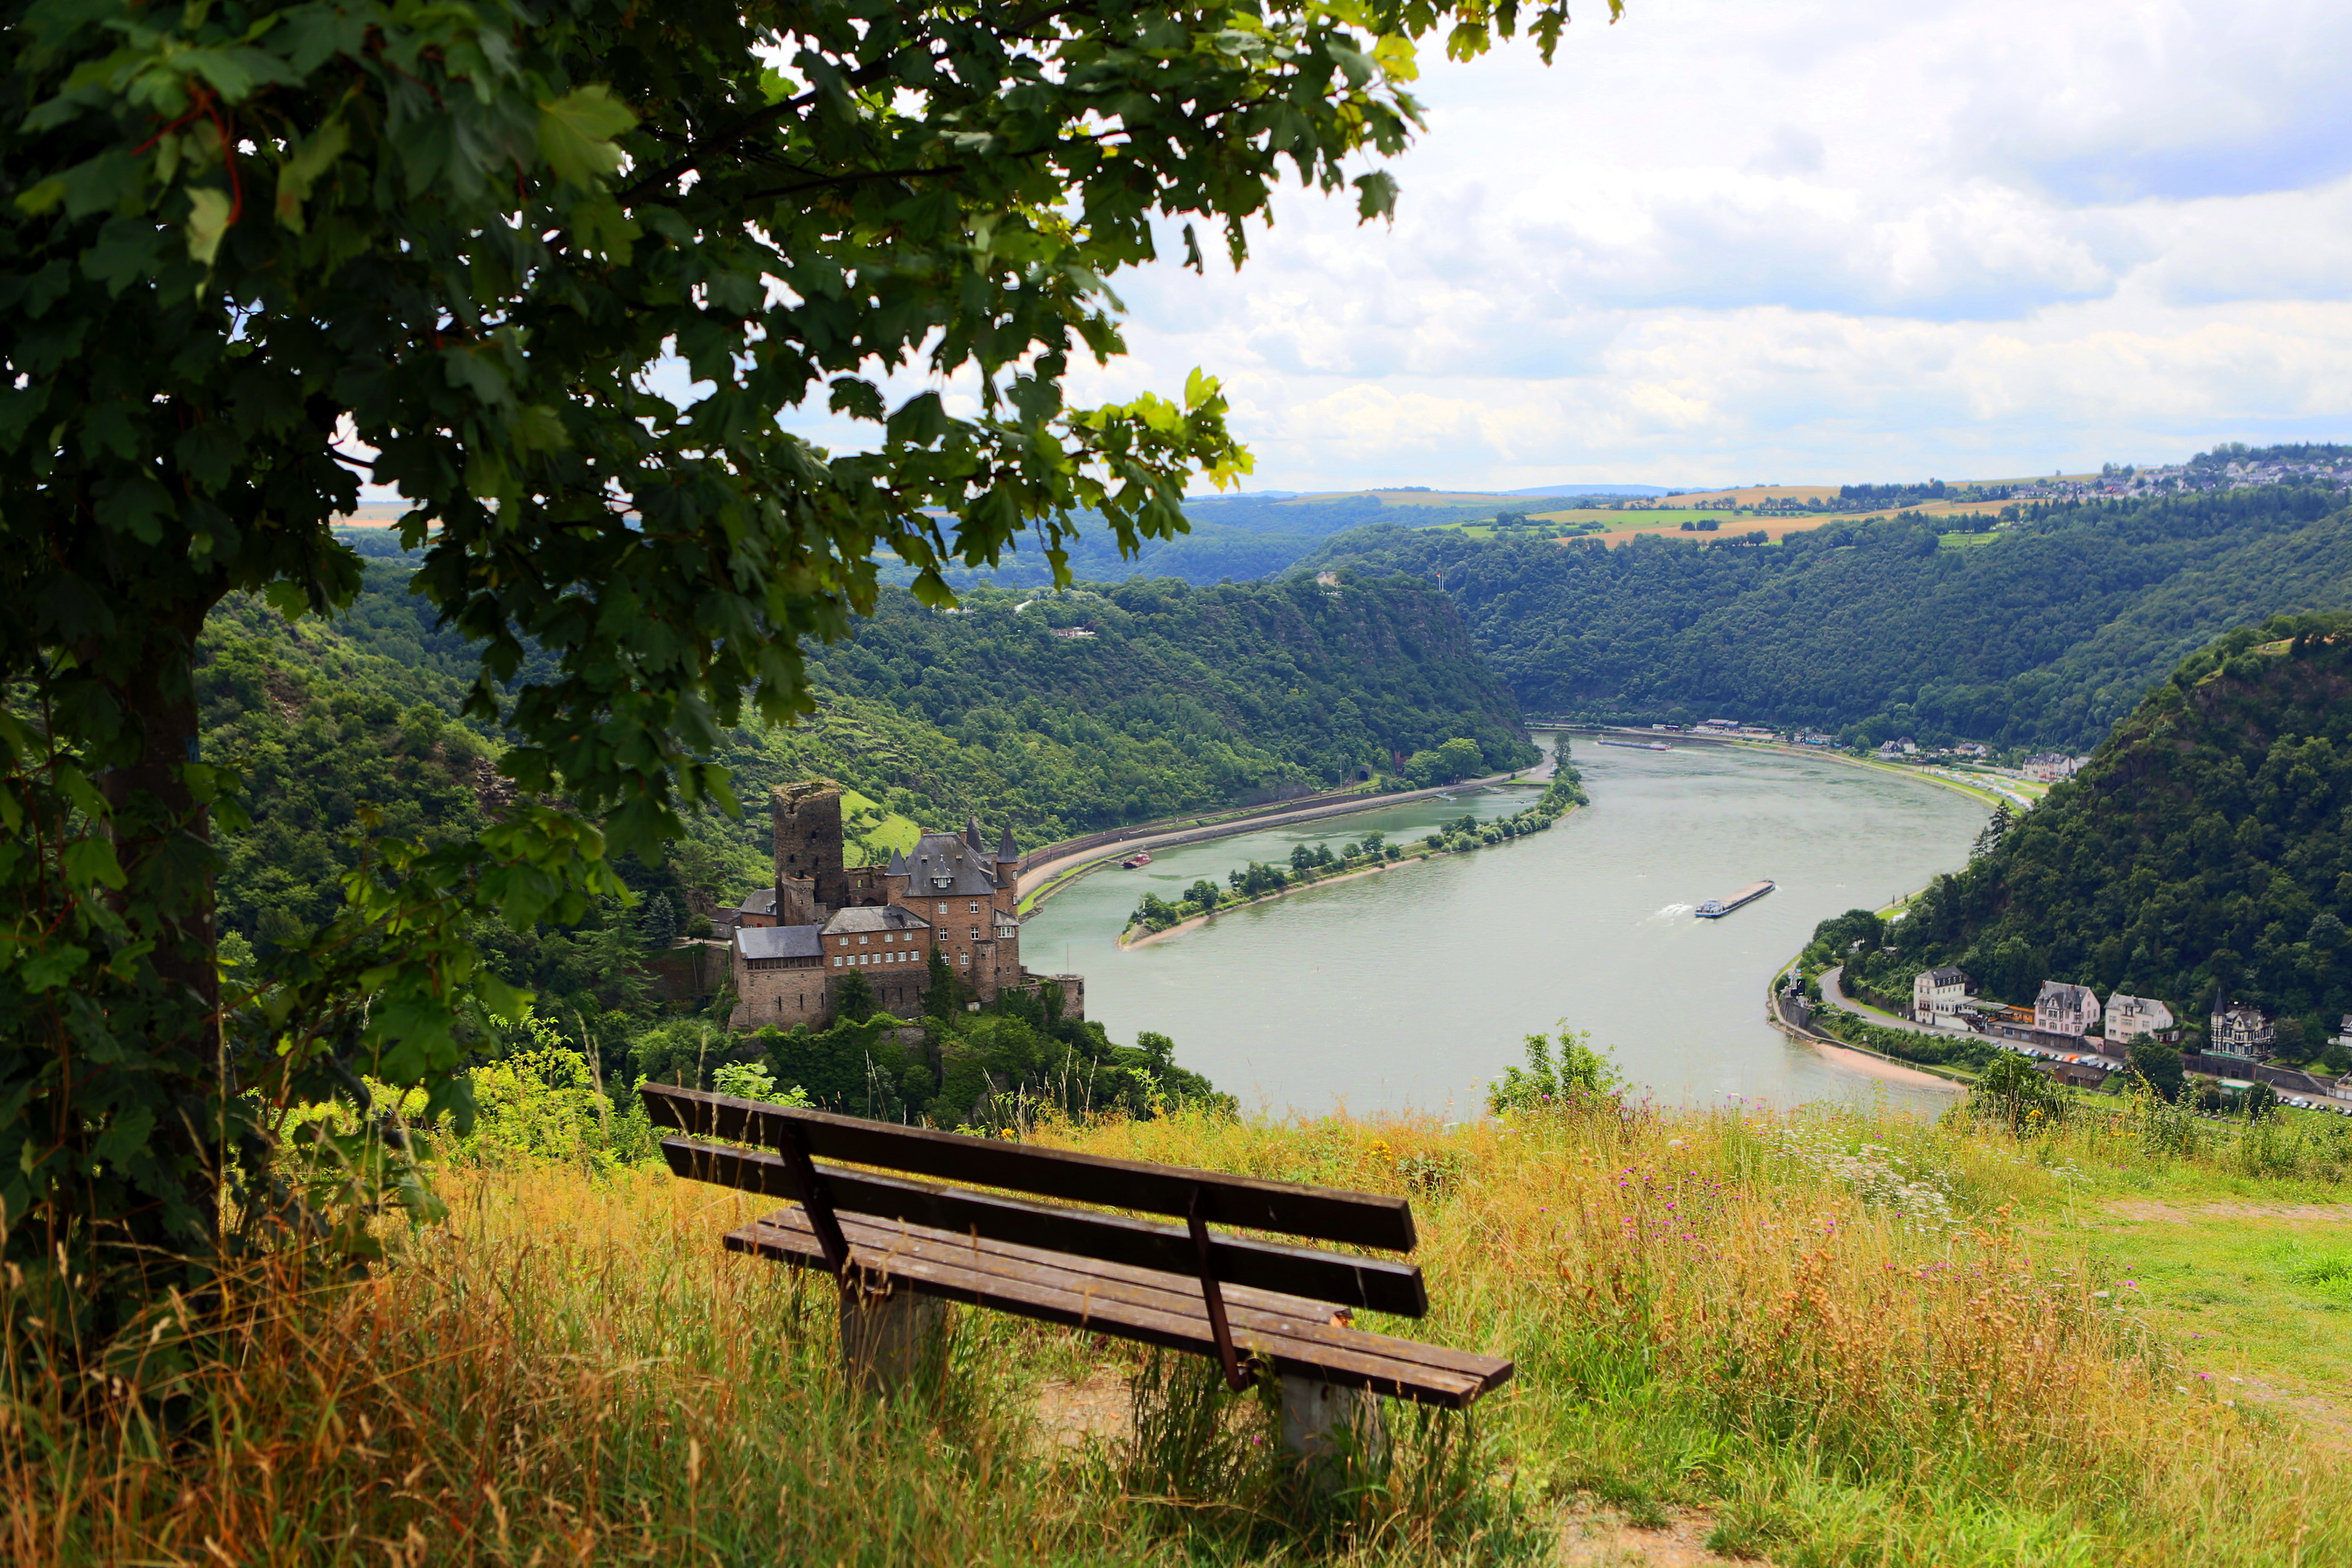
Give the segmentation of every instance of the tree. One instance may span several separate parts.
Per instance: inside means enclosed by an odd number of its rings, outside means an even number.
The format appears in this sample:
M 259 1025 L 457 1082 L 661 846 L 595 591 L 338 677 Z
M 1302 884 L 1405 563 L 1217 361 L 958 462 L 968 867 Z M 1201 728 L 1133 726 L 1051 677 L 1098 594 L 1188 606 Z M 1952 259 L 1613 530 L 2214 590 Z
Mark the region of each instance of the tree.
M 921 999 L 924 1013 L 928 1016 L 943 1019 L 952 1016 L 959 1009 L 962 1000 L 960 984 L 952 968 L 940 952 L 934 950 L 928 960 L 925 988 Z
M 1301 843 L 1295 846 L 1289 857 L 1289 864 L 1294 870 L 1303 873 L 1311 872 L 1318 863 L 1315 849 L 1307 844 Z
M 2131 1041 L 2126 1048 L 2130 1069 L 2147 1083 L 2154 1093 L 2167 1101 L 2177 1100 L 2184 1079 L 2182 1055 L 2179 1047 L 2144 1035 Z
M 1477 742 L 1466 737 L 1455 737 L 1445 742 L 1436 748 L 1435 776 L 1440 783 L 1451 783 L 1476 776 L 1486 771 L 1486 757 Z
M 1219 891 L 1213 883 L 1204 878 L 1197 879 L 1186 891 L 1184 898 L 1205 912 L 1214 910 L 1220 897 Z
M 1975 840 L 1971 851 L 1971 859 L 1978 858 L 1994 852 L 2016 824 L 2016 816 L 2008 802 L 2004 800 L 1998 804 Z
M 802 642 L 842 637 L 874 602 L 877 552 L 908 562 L 927 604 L 948 603 L 943 568 L 992 563 L 1024 532 L 1061 573 L 1074 511 L 1090 510 L 1125 550 L 1180 531 L 1186 479 L 1245 469 L 1213 380 L 1096 409 L 1065 403 L 1070 355 L 1122 351 L 1109 277 L 1153 256 L 1163 216 L 1199 264 L 1195 219 L 1218 226 L 1236 264 L 1281 162 L 1327 192 L 1351 183 L 1367 220 L 1391 209 L 1393 183 L 1349 161 L 1401 149 L 1414 126 L 1412 40 L 1447 26 L 1449 53 L 1475 56 L 1524 20 L 1549 58 L 1565 9 L 1433 5 L 1214 7 L 667 8 L 576 0 L 527 13 L 501 0 L 425 7 L 248 0 L 170 10 L 96 0 L 19 10 L 0 40 L 16 110 L 0 125 L 0 578 L 20 612 L 0 635 L 0 794 L 12 849 L 0 872 L 14 940 L 0 947 L 0 1205 L 46 1321 L 79 1335 L 93 1301 L 137 1304 L 113 1269 L 216 1245 L 215 1179 L 259 1172 L 270 1148 L 257 1108 L 348 1091 L 361 1068 L 466 1115 L 461 1062 L 487 1017 L 524 1005 L 479 962 L 469 921 L 573 922 L 617 884 L 607 854 L 657 855 L 694 809 L 734 806 L 715 745 L 747 704 L 772 721 L 809 710 Z M 359 563 L 329 526 L 357 501 L 362 475 L 404 496 L 404 542 L 425 550 L 416 591 L 483 652 L 471 709 L 513 735 L 500 763 L 520 796 L 488 830 L 436 848 L 375 841 L 337 918 L 225 994 L 213 957 L 211 825 L 237 816 L 235 774 L 194 752 L 194 645 L 211 608 L 230 593 L 262 593 L 282 615 L 328 611 L 354 594 Z M 784 429 L 777 416 L 817 405 L 874 428 L 870 451 L 835 458 Z M 919 361 L 922 377 L 971 387 L 969 414 L 926 388 L 891 405 L 883 379 Z M 698 383 L 684 406 L 650 390 L 654 368 L 674 353 Z M 269 1186 L 249 1184 L 236 1213 L 266 1215 Z
M 656 891 L 646 899 L 639 919 L 639 927 L 647 948 L 658 954 L 676 945 L 680 927 L 677 908 L 667 893 Z
M 1970 1090 L 1967 1108 L 1973 1118 L 1998 1121 L 2018 1135 L 2047 1131 L 2063 1120 L 2067 1106 L 2062 1089 L 2029 1058 L 2014 1051 L 1997 1050 L 1980 1072 Z
M 836 1020 L 861 1025 L 873 1016 L 877 1005 L 871 986 L 862 970 L 851 969 L 843 975 L 833 991 L 833 1005 Z

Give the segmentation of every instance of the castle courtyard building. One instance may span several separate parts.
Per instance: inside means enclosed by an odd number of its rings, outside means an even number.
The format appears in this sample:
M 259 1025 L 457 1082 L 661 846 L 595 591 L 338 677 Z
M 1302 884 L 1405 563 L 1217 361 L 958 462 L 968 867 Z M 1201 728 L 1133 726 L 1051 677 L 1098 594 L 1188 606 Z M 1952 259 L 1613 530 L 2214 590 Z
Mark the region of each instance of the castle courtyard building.
M 1083 982 L 1077 975 L 1032 975 L 1022 962 L 1016 900 L 1020 858 L 1009 826 L 991 850 L 973 819 L 961 833 L 924 832 L 913 847 L 881 865 L 846 866 L 840 785 L 818 779 L 778 787 L 772 798 L 775 886 L 756 890 L 739 910 L 731 959 L 737 999 L 731 1025 L 738 1029 L 824 1027 L 834 1020 L 840 988 L 853 972 L 862 974 L 878 1007 L 904 1018 L 920 1011 L 935 953 L 979 1004 L 992 1003 L 1010 990 L 1035 989 L 1048 977 L 1062 989 L 1064 1016 L 1083 1016 Z

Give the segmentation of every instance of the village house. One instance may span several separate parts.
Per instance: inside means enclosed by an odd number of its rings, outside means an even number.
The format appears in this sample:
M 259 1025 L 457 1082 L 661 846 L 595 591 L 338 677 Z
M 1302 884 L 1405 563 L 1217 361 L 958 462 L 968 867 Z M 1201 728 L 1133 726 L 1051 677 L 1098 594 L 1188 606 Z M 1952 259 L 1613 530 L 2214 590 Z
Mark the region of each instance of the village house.
M 1916 1021 L 1952 1024 L 1956 1014 L 1974 1000 L 1978 985 L 1965 972 L 1950 966 L 1926 971 L 1915 977 L 1912 1013 Z
M 1083 981 L 1076 975 L 1037 976 L 1022 964 L 1016 899 L 1020 857 L 1008 826 L 992 853 L 986 847 L 975 818 L 961 834 L 925 831 L 909 853 L 894 852 L 886 865 L 846 866 L 840 785 L 822 779 L 779 786 L 772 801 L 775 883 L 747 897 L 737 911 L 731 961 L 737 1001 L 730 1021 L 734 1029 L 824 1027 L 834 1020 L 837 993 L 850 973 L 862 973 L 877 1006 L 904 1018 L 921 1011 L 935 952 L 979 1004 L 993 1002 L 1007 991 L 1035 990 L 1048 977 L 1062 989 L 1064 1016 L 1083 1017 Z
M 2111 1041 L 2120 1043 L 2148 1037 L 2168 1039 L 2178 1026 L 2167 1005 L 2158 1000 L 2116 993 L 2105 1003 L 2105 1037 Z
M 2080 1037 L 2100 1023 L 2102 1011 L 2100 1001 L 2089 987 L 2045 980 L 2034 1004 L 2034 1027 L 2043 1033 Z
M 2271 1016 L 2260 1008 L 2234 1003 L 2211 1015 L 2208 1053 L 2260 1061 L 2270 1055 L 2274 1037 Z

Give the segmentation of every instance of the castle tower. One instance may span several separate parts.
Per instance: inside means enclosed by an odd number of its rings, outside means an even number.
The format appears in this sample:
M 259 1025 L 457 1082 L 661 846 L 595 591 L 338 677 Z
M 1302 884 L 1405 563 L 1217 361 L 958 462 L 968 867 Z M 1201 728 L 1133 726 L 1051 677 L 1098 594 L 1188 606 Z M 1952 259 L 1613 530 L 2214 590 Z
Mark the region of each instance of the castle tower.
M 849 892 L 845 866 L 845 839 L 841 786 L 830 780 L 815 779 L 778 786 L 772 794 L 774 870 L 780 890 L 791 880 L 807 879 L 813 886 L 814 919 L 847 904 Z

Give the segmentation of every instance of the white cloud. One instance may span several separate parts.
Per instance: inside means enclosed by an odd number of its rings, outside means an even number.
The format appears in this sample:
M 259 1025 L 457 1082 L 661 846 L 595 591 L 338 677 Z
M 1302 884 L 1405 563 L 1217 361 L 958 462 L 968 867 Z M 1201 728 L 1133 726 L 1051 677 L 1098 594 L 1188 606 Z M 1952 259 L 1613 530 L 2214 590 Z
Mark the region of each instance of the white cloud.
M 2174 457 L 2215 439 L 2351 429 L 2352 100 L 2330 77 L 2352 50 L 2352 8 L 2295 0 L 2003 0 L 1931 10 L 1843 1 L 1635 0 L 1615 28 L 1579 21 L 1548 71 L 1524 45 L 1468 66 L 1424 64 L 1429 132 L 1393 168 L 1405 193 L 1396 225 L 1358 227 L 1347 204 L 1286 193 L 1242 274 L 1197 278 L 1165 264 L 1118 283 L 1135 311 L 1132 361 L 1078 378 L 1087 396 L 1171 384 L 1193 363 L 1225 376 L 1266 487 L 1400 482 L 1496 486 L 1552 480 L 1956 477 Z

